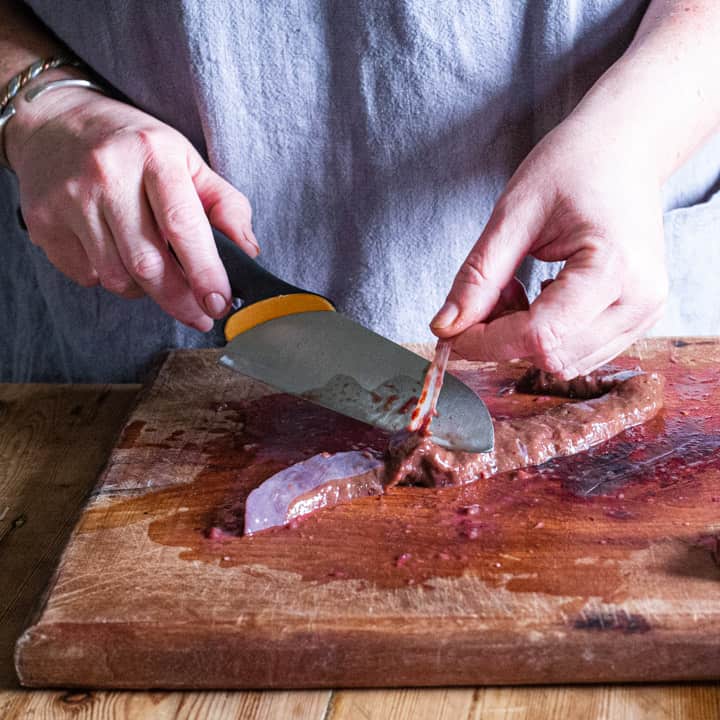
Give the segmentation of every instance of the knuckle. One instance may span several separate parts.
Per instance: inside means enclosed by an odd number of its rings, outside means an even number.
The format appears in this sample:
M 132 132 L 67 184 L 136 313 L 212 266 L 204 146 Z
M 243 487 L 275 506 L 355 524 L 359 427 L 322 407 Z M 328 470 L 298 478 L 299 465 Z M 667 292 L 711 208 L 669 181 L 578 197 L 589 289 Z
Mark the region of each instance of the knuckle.
M 216 279 L 218 275 L 218 266 L 207 264 L 197 264 L 188 270 L 186 270 L 189 282 L 195 288 L 213 288 L 216 284 Z
M 127 274 L 113 273 L 105 273 L 100 280 L 102 287 L 112 293 L 119 295 L 124 295 L 130 290 L 136 286 L 136 284 Z
M 99 278 L 97 274 L 93 272 L 87 272 L 85 273 L 77 273 L 72 279 L 79 285 L 85 288 L 91 288 L 97 286 L 99 283 Z
M 464 284 L 477 285 L 483 285 L 492 284 L 485 272 L 481 258 L 473 253 L 466 260 L 461 267 L 458 273 L 458 280 Z
M 79 201 L 82 198 L 83 194 L 82 186 L 80 182 L 77 178 L 70 178 L 65 181 L 63 188 L 64 194 L 70 201 L 75 202 Z
M 135 284 L 120 295 L 126 299 L 137 299 L 145 296 L 145 292 L 138 286 Z
M 78 179 L 72 179 L 67 182 L 64 189 L 65 195 L 71 204 L 81 211 L 83 216 L 87 216 L 93 211 L 96 204 L 96 200 L 94 192 L 86 183 Z
M 161 222 L 161 231 L 169 242 L 175 239 L 187 239 L 188 235 L 201 232 L 203 228 L 203 218 L 199 216 L 197 209 L 190 203 L 185 201 L 179 202 L 167 208 L 165 215 Z
M 551 363 L 558 364 L 562 367 L 561 360 L 557 352 L 563 341 L 562 334 L 556 325 L 546 320 L 532 320 L 527 331 L 526 342 L 526 346 L 530 354 L 545 366 Z
M 116 156 L 117 150 L 110 144 L 106 142 L 91 149 L 87 161 L 87 175 L 93 182 L 103 186 L 112 183 L 113 171 L 117 162 Z
M 164 274 L 165 264 L 162 255 L 157 250 L 151 249 L 139 251 L 132 255 L 130 262 L 130 269 L 133 276 L 144 282 L 152 282 L 160 278 Z
M 97 204 L 94 196 L 90 192 L 85 192 L 76 199 L 77 206 L 84 217 L 88 217 L 94 213 Z
M 136 131 L 135 136 L 137 144 L 146 157 L 151 157 L 159 152 L 166 136 L 166 131 L 159 127 L 145 127 Z

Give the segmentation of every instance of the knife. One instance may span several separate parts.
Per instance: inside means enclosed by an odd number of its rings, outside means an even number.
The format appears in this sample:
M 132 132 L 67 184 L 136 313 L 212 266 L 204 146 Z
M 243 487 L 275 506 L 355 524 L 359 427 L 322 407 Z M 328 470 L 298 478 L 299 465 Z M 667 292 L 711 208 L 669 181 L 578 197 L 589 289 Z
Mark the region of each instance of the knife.
M 337 311 L 330 299 L 289 284 L 267 271 L 218 230 L 213 229 L 217 248 L 228 275 L 233 295 L 242 301 L 242 306 L 227 319 L 224 330 L 228 342 L 219 361 L 223 365 L 282 390 L 390 432 L 405 429 L 417 403 L 429 365 L 427 360 L 355 322 Z M 432 427 L 433 440 L 442 447 L 473 452 L 485 452 L 492 449 L 494 440 L 492 421 L 486 405 L 470 388 L 449 374 L 442 386 Z

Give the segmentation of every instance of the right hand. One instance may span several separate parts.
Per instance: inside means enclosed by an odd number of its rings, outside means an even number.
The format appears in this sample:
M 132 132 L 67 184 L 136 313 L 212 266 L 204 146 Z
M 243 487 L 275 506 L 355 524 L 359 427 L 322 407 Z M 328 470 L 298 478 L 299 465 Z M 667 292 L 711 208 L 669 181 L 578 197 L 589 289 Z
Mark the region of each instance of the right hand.
M 6 153 L 19 182 L 22 213 L 32 242 L 42 248 L 53 265 L 71 279 L 84 287 L 100 286 L 126 299 L 148 295 L 165 311 L 183 323 L 206 333 L 229 308 L 232 292 L 214 243 L 210 224 L 222 231 L 253 258 L 260 252 L 251 227 L 251 209 L 247 198 L 209 168 L 188 140 L 177 131 L 136 108 L 86 89 L 69 88 L 55 91 L 30 103 L 22 103 L 6 130 Z
M 454 338 L 454 352 L 466 359 L 505 361 L 515 358 L 526 358 L 536 366 L 567 380 L 586 374 L 614 358 L 651 327 L 662 315 L 667 291 L 660 183 L 652 152 L 631 133 L 623 133 L 607 123 L 605 115 L 579 109 L 546 135 L 519 166 L 498 202 L 482 234 L 458 272 L 445 305 L 430 327 L 440 338 Z M 545 285 L 530 307 L 519 305 L 507 286 L 520 263 L 529 254 L 543 261 L 566 261 L 554 282 Z

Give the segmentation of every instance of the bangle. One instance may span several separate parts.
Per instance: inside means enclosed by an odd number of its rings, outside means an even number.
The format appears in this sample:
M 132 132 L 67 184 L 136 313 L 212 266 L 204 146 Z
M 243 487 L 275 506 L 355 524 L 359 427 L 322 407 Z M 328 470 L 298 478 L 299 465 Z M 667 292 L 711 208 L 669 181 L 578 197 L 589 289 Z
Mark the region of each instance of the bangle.
M 76 56 L 64 54 L 44 59 L 40 59 L 33 63 L 24 70 L 11 78 L 0 98 L 0 165 L 9 168 L 9 164 L 5 153 L 3 129 L 9 120 L 15 115 L 16 111 L 12 101 L 18 94 L 22 88 L 41 73 L 51 69 L 66 65 L 81 66 L 82 62 Z
M 4 167 L 11 170 L 6 154 L 5 149 L 4 134 L 3 130 L 8 121 L 15 115 L 15 107 L 11 104 L 8 105 L 0 114 L 0 167 Z
M 70 87 L 77 87 L 89 89 L 99 92 L 106 95 L 108 90 L 95 82 L 86 79 L 76 78 L 67 78 L 43 83 L 36 86 L 27 91 L 25 95 L 25 100 L 29 103 L 49 91 Z
M 83 63 L 75 56 L 65 54 L 38 60 L 16 75 L 9 81 L 3 94 L 0 98 L 0 111 L 4 110 L 6 105 L 19 93 L 19 91 L 33 79 L 44 71 L 65 65 L 79 66 Z

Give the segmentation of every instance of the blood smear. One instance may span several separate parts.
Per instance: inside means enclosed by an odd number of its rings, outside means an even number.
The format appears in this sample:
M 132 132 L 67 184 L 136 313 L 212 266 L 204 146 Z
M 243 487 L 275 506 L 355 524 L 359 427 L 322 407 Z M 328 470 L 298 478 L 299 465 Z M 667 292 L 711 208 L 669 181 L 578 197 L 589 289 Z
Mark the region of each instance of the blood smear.
M 451 351 L 452 344 L 451 340 L 441 339 L 437 342 L 433 359 L 429 366 L 425 376 L 423 388 L 417 405 L 411 415 L 411 419 L 407 427 L 410 432 L 416 432 L 420 430 L 427 432 L 432 419 L 436 414 L 436 406 L 443 383 L 444 377 Z

